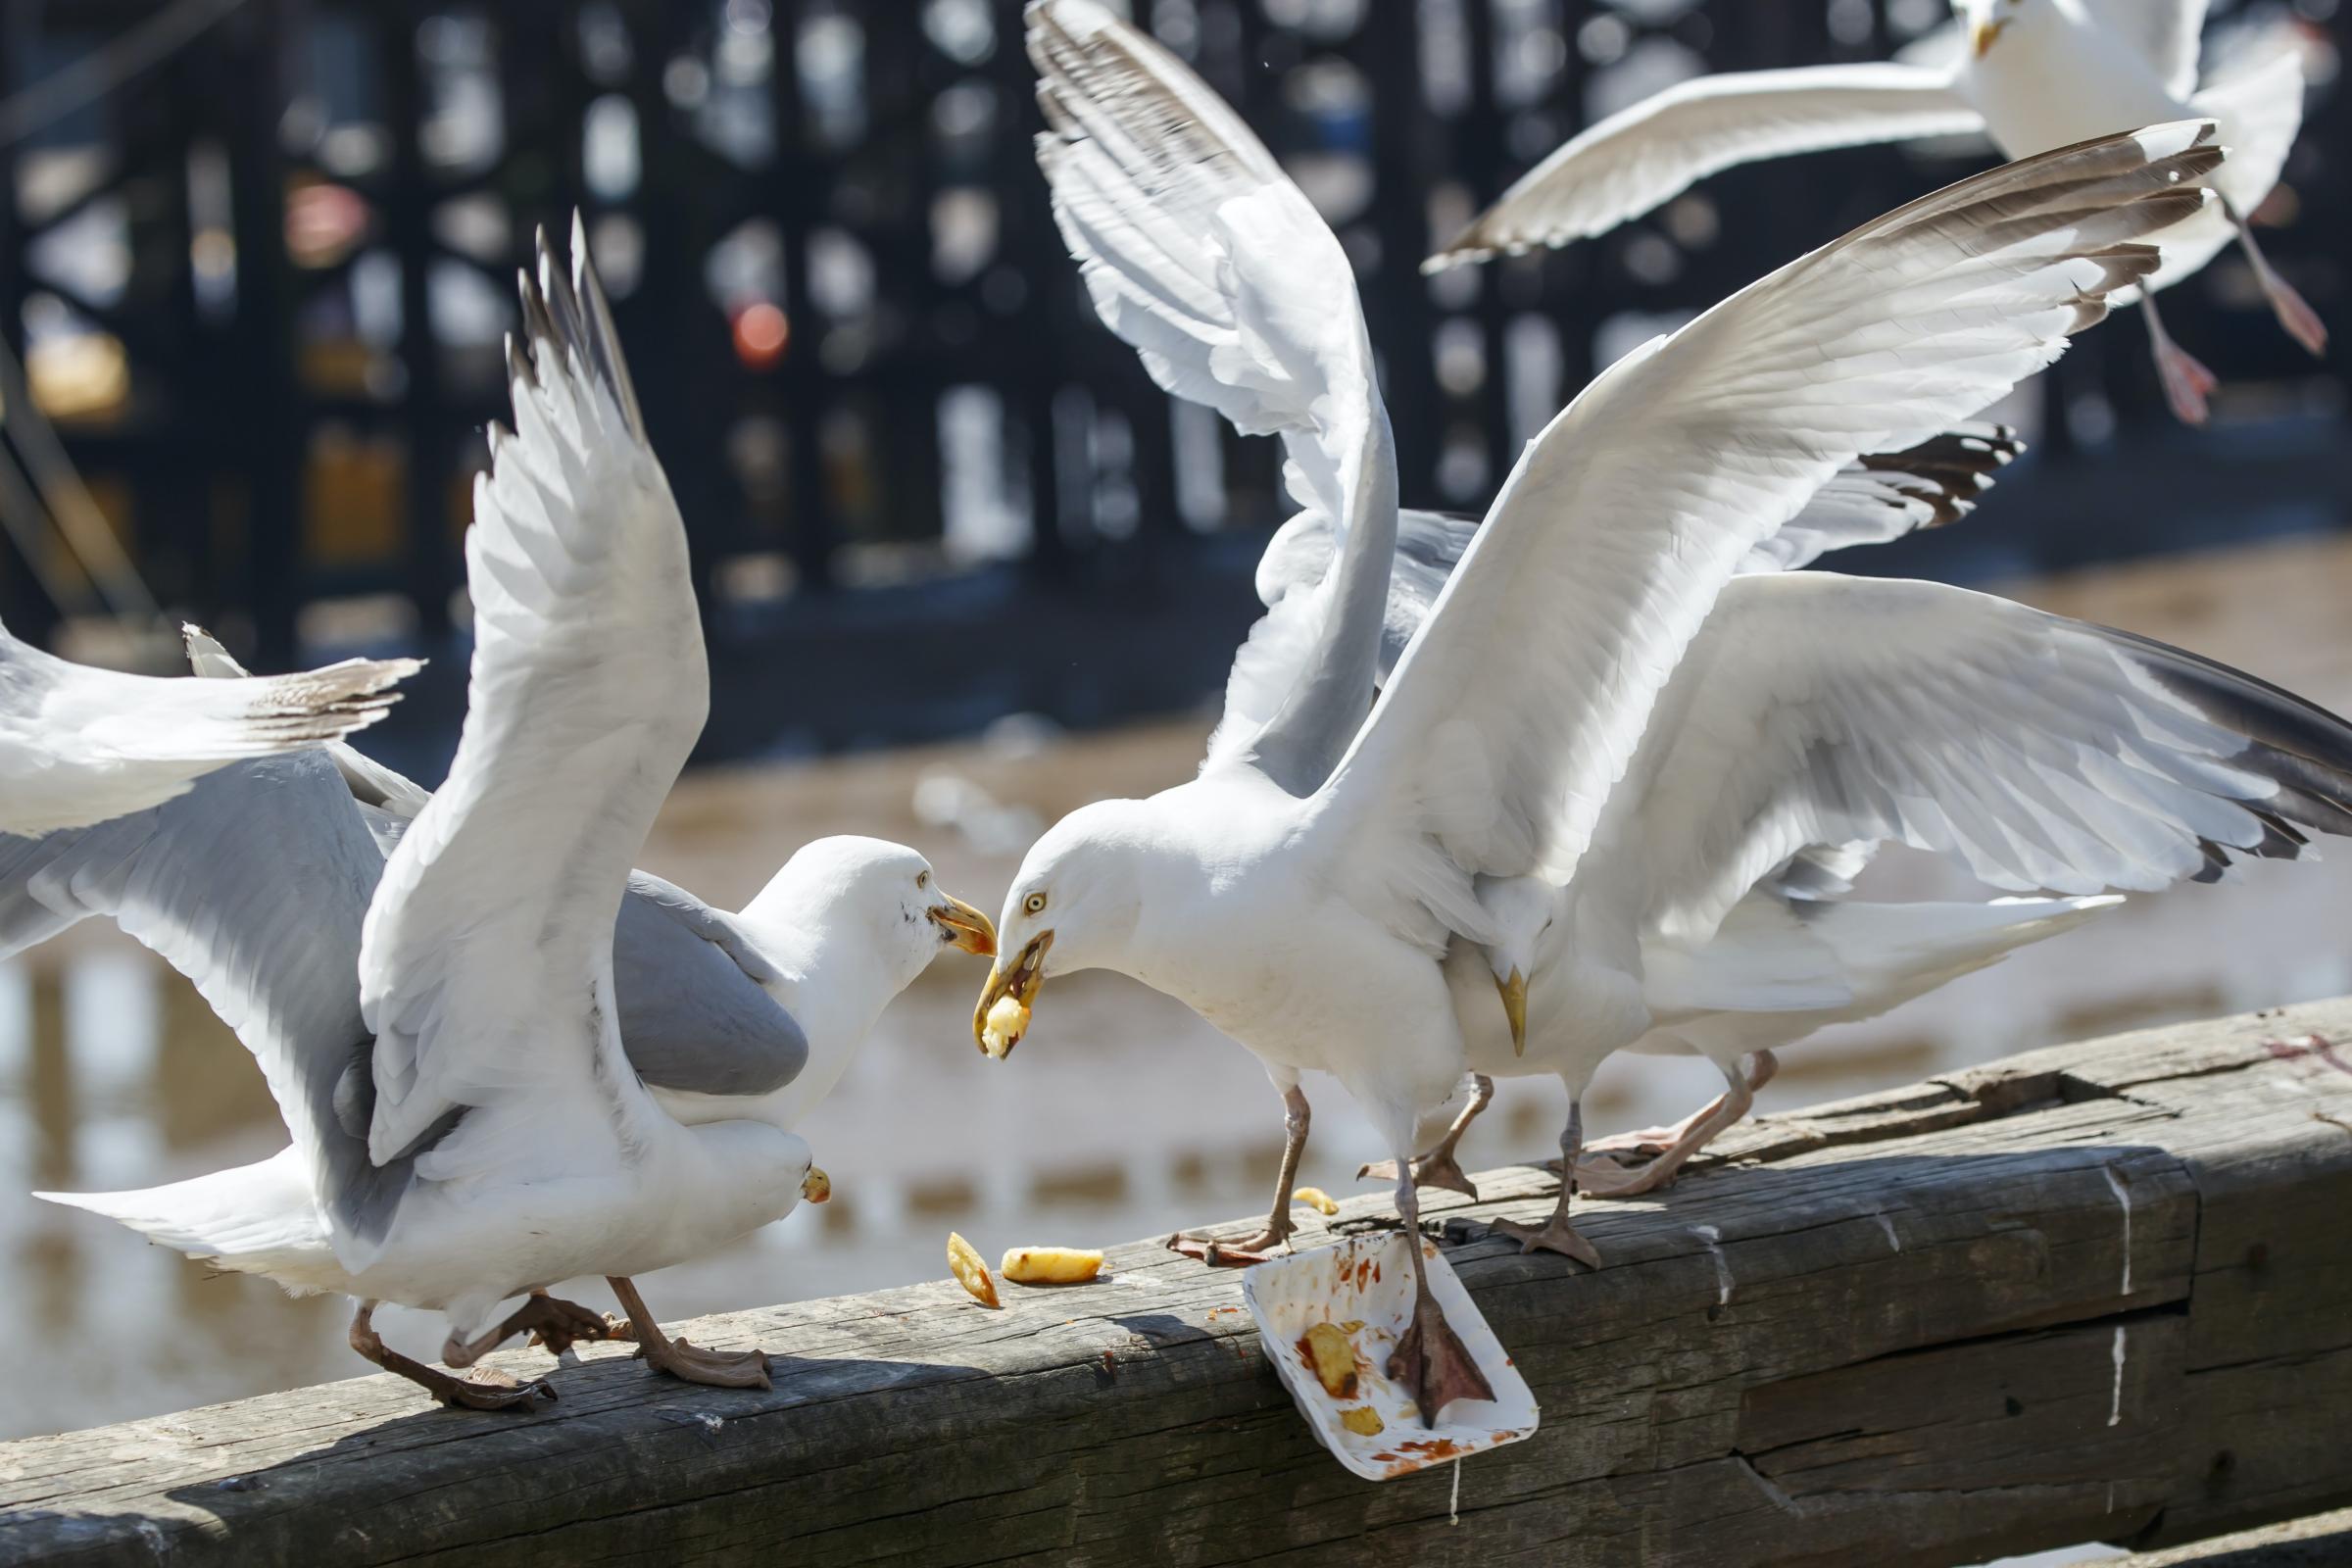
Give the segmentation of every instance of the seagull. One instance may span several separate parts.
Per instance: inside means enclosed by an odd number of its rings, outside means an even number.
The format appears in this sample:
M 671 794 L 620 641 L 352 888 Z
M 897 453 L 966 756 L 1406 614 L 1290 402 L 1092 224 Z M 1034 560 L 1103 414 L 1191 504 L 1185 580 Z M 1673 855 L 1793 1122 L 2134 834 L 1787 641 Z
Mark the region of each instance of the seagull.
M 390 688 L 422 666 L 414 660 L 348 661 L 315 670 L 261 680 L 231 691 L 98 669 L 61 660 L 24 642 L 0 626 L 0 834 L 32 835 L 79 827 L 147 808 L 183 794 L 202 775 L 237 760 L 278 754 L 340 738 L 380 719 L 398 696 Z
M 655 457 L 575 217 L 569 279 L 541 235 L 537 281 L 521 281 L 526 348 L 508 349 L 517 433 L 491 427 L 492 471 L 478 480 L 466 556 L 476 636 L 466 725 L 448 782 L 407 816 L 362 803 L 333 757 L 318 751 L 236 765 L 153 812 L 97 827 L 54 854 L 51 839 L 0 847 L 0 933 L 14 943 L 91 913 L 108 914 L 190 977 L 260 1061 L 294 1141 L 272 1159 L 140 1193 L 40 1195 L 101 1213 L 214 1265 L 356 1298 L 353 1349 L 454 1406 L 530 1409 L 555 1396 L 547 1383 L 451 1374 L 390 1350 L 371 1324 L 382 1300 L 445 1313 L 447 1364 L 464 1370 L 506 1338 L 527 1331 L 558 1351 L 576 1339 L 629 1338 L 655 1370 L 712 1386 L 767 1387 L 760 1353 L 722 1354 L 662 1334 L 632 1277 L 699 1255 L 830 1194 L 795 1121 L 819 1040 L 842 1061 L 885 1004 L 948 945 L 991 952 L 986 917 L 939 892 L 920 855 L 872 840 L 824 840 L 802 851 L 739 915 L 724 915 L 628 867 L 708 711 L 708 673 L 680 518 Z M 546 1294 L 556 1280 L 604 1273 L 628 1316 L 618 1324 Z M 747 987 L 762 993 L 766 1021 L 742 1008 Z
M 883 941 L 895 927 L 984 957 L 993 954 L 993 927 L 985 913 L 941 889 L 916 922 L 868 889 L 895 889 L 911 876 L 918 893 L 934 887 L 930 863 L 906 846 L 862 836 L 838 834 L 805 844 L 741 913 L 722 910 L 670 882 L 640 870 L 630 874 L 614 935 L 615 985 L 624 1052 L 659 1102 L 687 1122 L 754 1115 L 791 1129 L 831 1092 L 892 999 L 913 979 L 905 962 L 933 956 L 925 944 Z M 113 845 L 69 855 L 52 839 L 33 856 L 0 858 L 0 959 L 57 932 L 65 908 L 75 918 L 100 911 L 75 899 L 81 866 L 122 852 Z M 325 747 L 383 856 L 388 856 L 432 793 L 347 744 Z M 240 678 L 246 672 L 214 638 L 193 625 L 185 630 L 192 667 L 209 678 Z M 37 877 L 43 897 L 28 913 L 22 891 Z M 212 830 L 197 824 L 184 830 L 202 841 Z
M 2300 126 L 2304 89 L 2302 48 L 2294 23 L 2279 23 L 2199 89 L 2198 73 L 2205 0 L 1953 0 L 1961 36 L 1932 33 L 1910 60 L 1706 75 L 1680 83 L 1602 121 L 1555 150 L 1425 264 L 1425 271 L 1596 236 L 1662 204 L 1701 177 L 1740 164 L 1813 150 L 1983 131 L 2012 160 L 2136 125 L 2200 117 L 2216 119 L 2232 153 L 2212 183 L 2222 200 L 2160 238 L 2166 261 L 2138 292 L 2160 378 L 2174 413 L 2186 423 L 2203 424 L 2216 377 L 2169 336 L 2154 294 L 2200 270 L 2234 238 L 2285 331 L 2316 357 L 2328 338 L 2322 319 L 2267 260 L 2246 220 L 2274 188 Z
M 1447 959 L 1474 1072 L 1555 1072 L 1571 1094 L 1559 1200 L 1544 1227 L 1504 1226 L 1524 1244 L 1597 1261 L 1568 1220 L 1573 1188 L 1614 1197 L 1651 1189 L 1748 1105 L 1740 1057 L 1845 1017 L 1866 1016 L 2113 906 L 2104 889 L 2146 891 L 2216 878 L 2239 858 L 2302 858 L 2313 835 L 2352 835 L 2352 724 L 2252 676 L 2161 643 L 1941 584 L 1813 571 L 1740 577 L 1728 585 L 1659 697 L 1628 768 L 1601 808 L 1589 854 L 1531 915 L 1523 904 L 1502 943 Z M 1581 1097 L 1593 1069 L 1614 1049 L 1697 1051 L 1725 1073 L 1727 1096 L 1677 1130 L 1652 1167 L 1628 1173 L 1580 1163 Z M 1892 841 L 1938 855 L 1993 888 L 2068 895 L 2008 904 L 1886 906 L 1821 902 L 1868 848 Z M 1523 1031 L 1488 999 L 1505 960 L 1531 975 Z M 1831 889 L 1799 893 L 1826 870 Z
M 1740 563 L 1856 457 L 1924 443 L 2045 365 L 2160 259 L 2143 238 L 2200 209 L 2219 157 L 2210 123 L 2167 125 L 2102 139 L 1990 172 L 1907 206 L 1785 268 L 1602 373 L 1528 446 L 1388 685 L 1370 699 L 1396 538 L 1395 460 L 1343 251 L 1300 193 L 1227 107 L 1166 51 L 1088 0 L 1041 0 L 1027 14 L 1047 130 L 1039 146 L 1061 224 L 1104 320 L 1139 350 L 1160 385 L 1285 441 L 1287 486 L 1345 541 L 1324 584 L 1260 620 L 1240 655 L 1200 775 L 1148 800 L 1095 802 L 1055 823 L 1027 853 L 1000 916 L 999 957 L 975 1008 L 975 1039 L 993 1055 L 1011 1051 L 1048 978 L 1110 967 L 1179 999 L 1258 1055 L 1285 1101 L 1288 1140 L 1264 1247 L 1286 1237 L 1289 1189 L 1310 1121 L 1298 1075 L 1319 1068 L 1340 1079 L 1404 1169 L 1421 1114 L 1447 1098 L 1467 1066 L 1446 957 L 1456 942 L 1495 947 L 1509 935 L 1480 899 L 1484 886 L 1571 881 L 1667 678 Z M 1414 1316 L 1387 1366 L 1432 1421 L 1452 1399 L 1492 1395 L 1442 1314 L 1416 1260 Z M 1407 1235 L 1419 1229 L 1410 1174 L 1396 1189 Z

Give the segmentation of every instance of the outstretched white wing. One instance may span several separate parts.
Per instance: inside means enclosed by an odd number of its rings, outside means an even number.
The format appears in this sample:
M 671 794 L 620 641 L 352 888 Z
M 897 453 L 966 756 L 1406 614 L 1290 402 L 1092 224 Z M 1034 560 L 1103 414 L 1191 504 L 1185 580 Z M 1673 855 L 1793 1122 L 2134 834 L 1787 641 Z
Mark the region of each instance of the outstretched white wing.
M 378 807 L 403 819 L 413 819 L 430 797 L 430 792 L 344 741 L 334 741 L 324 748 L 350 788 L 354 798 L 368 805 Z M 206 630 L 191 623 L 182 623 L 182 635 L 193 674 L 203 679 L 249 679 L 248 671 Z
M 1983 120 L 1953 89 L 1948 72 L 1902 64 L 1859 64 L 1707 75 L 1682 82 L 1596 123 L 1558 148 L 1424 264 L 1424 271 L 1595 236 L 1664 203 L 1700 178 L 1737 165 L 1803 152 L 1977 130 Z
M 1836 473 L 1778 533 L 1753 547 L 1740 564 L 1741 573 L 1795 569 L 1830 552 L 1890 541 L 1918 529 L 1940 527 L 1969 514 L 1993 481 L 1993 475 L 2026 449 L 2012 428 L 1995 424 L 1963 424 L 1900 453 L 1861 458 Z M 1380 680 L 1387 680 L 1478 531 L 1476 517 L 1404 509 L 1400 511 L 1381 643 Z M 1300 513 L 1278 529 L 1258 564 L 1253 586 L 1268 609 L 1278 609 L 1294 595 L 1311 591 L 1324 580 L 1338 552 L 1330 521 L 1317 514 Z
M 348 661 L 325 668 L 250 681 L 232 688 L 189 680 L 168 680 L 98 669 L 54 658 L 0 629 L 0 833 L 35 834 L 87 825 L 153 807 L 183 794 L 195 779 L 230 761 L 290 752 L 331 741 L 377 721 L 398 698 L 390 688 L 421 666 L 415 660 Z
M 2287 19 L 2232 29 L 2230 47 L 2203 88 L 2190 101 L 2196 113 L 2214 118 L 2230 156 L 2213 179 L 2213 187 L 2241 215 L 2252 215 L 2276 187 L 2300 130 L 2306 90 L 2306 43 L 2296 22 Z M 2217 209 L 2164 237 L 2165 265 L 2143 286 L 2157 292 L 2200 271 L 2222 249 L 2236 242 L 2236 229 L 2226 212 Z
M 1316 590 L 1271 612 L 1242 649 L 1229 681 L 1225 716 L 1209 746 L 1209 765 L 1250 760 L 1297 794 L 1318 787 L 1351 737 L 1368 704 L 1396 509 L 1394 455 L 1350 266 L 1334 233 L 1247 125 L 1175 57 L 1091 0 L 1041 0 L 1028 9 L 1028 52 L 1040 74 L 1038 97 L 1048 125 L 1036 153 L 1053 191 L 1054 214 L 1103 322 L 1137 350 L 1150 374 L 1169 393 L 1215 408 L 1245 433 L 1279 435 L 1286 449 L 1286 482 L 1297 502 L 1336 530 L 1344 546 Z
M 397 845 L 368 912 L 360 962 L 363 1007 L 376 1037 L 371 1157 L 390 1160 L 450 1108 L 505 1099 L 541 1114 L 609 1128 L 628 1146 L 656 1111 L 620 1052 L 612 1002 L 612 932 L 633 858 L 706 720 L 708 673 L 681 519 L 646 435 L 576 220 L 569 282 L 541 236 L 538 284 L 522 283 L 527 353 L 509 347 L 516 433 L 491 427 L 492 472 L 477 481 L 467 559 L 475 636 L 466 719 L 452 772 Z M 470 1119 L 417 1167 L 436 1179 L 497 1154 Z
M 2176 100 L 2185 100 L 2197 85 L 2202 30 L 2208 0 L 2083 0 L 2084 6 L 2099 28 L 2145 60 Z
M 1941 584 L 1810 572 L 1744 579 L 1726 589 L 1663 698 L 1603 836 L 1641 856 L 1652 928 L 1682 940 L 1702 940 L 1761 875 L 1808 844 L 1895 840 L 1948 857 L 1980 880 L 2010 892 L 2149 890 L 2215 875 L 2234 857 L 2295 857 L 2309 832 L 2352 833 L 2352 725 L 2243 673 L 2160 644 Z
M 1326 814 L 1389 895 L 1407 889 L 1454 930 L 1476 935 L 1483 922 L 1458 903 L 1459 872 L 1569 879 L 1678 660 L 1749 550 L 1778 531 L 1839 467 L 1862 452 L 1901 449 L 1979 409 L 2060 355 L 2068 334 L 2101 318 L 2105 295 L 2154 268 L 2158 254 L 2140 239 L 2198 210 L 2209 194 L 2195 185 L 2220 162 L 2207 123 L 2195 122 L 2101 139 L 1990 171 L 1900 209 L 1786 267 L 1598 377 L 1523 454 L 1468 553 L 1326 793 Z M 1383 830 L 1386 854 L 1363 854 Z M 1414 852 L 1434 842 L 1443 864 Z

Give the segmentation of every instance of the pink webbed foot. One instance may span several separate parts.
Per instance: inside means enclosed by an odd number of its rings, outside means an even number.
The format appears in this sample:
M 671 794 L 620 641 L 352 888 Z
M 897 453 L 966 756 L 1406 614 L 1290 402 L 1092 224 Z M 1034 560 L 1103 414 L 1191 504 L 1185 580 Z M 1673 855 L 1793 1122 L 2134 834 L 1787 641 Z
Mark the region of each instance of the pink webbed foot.
M 1413 1175 L 1415 1186 L 1423 1188 L 1436 1188 L 1455 1192 L 1473 1200 L 1479 1198 L 1478 1190 L 1450 1152 L 1433 1152 L 1413 1159 Z M 1373 1179 L 1394 1185 L 1397 1177 L 1396 1161 L 1390 1159 L 1359 1166 L 1358 1179 Z
M 2176 416 L 2184 423 L 2198 427 L 2207 422 L 2209 416 L 2208 398 L 2218 387 L 2218 377 L 2197 359 L 2169 340 L 2154 344 L 2154 357 L 2168 404 Z

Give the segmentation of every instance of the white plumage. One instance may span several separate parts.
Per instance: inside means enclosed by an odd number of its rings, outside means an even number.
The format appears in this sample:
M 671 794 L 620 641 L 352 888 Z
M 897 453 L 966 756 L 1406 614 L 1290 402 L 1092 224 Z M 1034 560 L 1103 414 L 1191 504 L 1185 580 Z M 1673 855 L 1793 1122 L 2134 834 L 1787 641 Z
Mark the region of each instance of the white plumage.
M 1531 444 L 1368 716 L 1397 530 L 1394 505 L 1354 504 L 1313 587 L 1281 586 L 1269 619 L 1307 607 L 1296 662 L 1261 661 L 1247 709 L 1231 708 L 1200 777 L 1143 802 L 1099 802 L 1061 820 L 1030 850 L 1004 906 L 1001 962 L 978 1012 L 1068 970 L 1112 966 L 1179 998 L 1258 1054 L 1287 1101 L 1291 1134 L 1279 1197 L 1260 1246 L 1286 1234 L 1287 1188 L 1309 1120 L 1298 1074 L 1315 1067 L 1337 1075 L 1402 1161 L 1417 1121 L 1462 1075 L 1465 1046 L 1446 956 L 1505 939 L 1490 892 L 1575 886 L 1613 790 L 1634 759 L 1652 708 L 1721 589 L 1849 463 L 1929 440 L 2039 368 L 2159 260 L 2143 237 L 2199 211 L 2218 155 L 2203 124 L 2109 138 L 1991 172 L 1909 206 L 1785 269 L 1605 372 Z M 1083 200 L 1121 213 L 1124 232 L 1152 230 L 1155 191 L 1177 186 L 1191 204 L 1156 248 L 1108 248 L 1086 237 L 1115 226 L 1099 219 L 1072 245 L 1117 309 L 1104 315 L 1167 383 L 1234 413 L 1229 386 L 1297 388 L 1303 364 L 1332 378 L 1361 373 L 1312 344 L 1355 341 L 1331 318 L 1353 292 L 1331 248 L 1292 247 L 1308 261 L 1245 276 L 1248 251 L 1172 262 L 1171 246 L 1219 247 L 1229 215 L 1269 205 L 1270 164 L 1179 63 L 1088 0 L 1047 0 L 1031 8 L 1030 44 L 1051 127 L 1041 159 L 1063 203 L 1063 169 L 1090 168 Z M 1173 380 L 1152 357 L 1187 321 L 1224 318 L 1181 281 L 1214 276 L 1219 300 L 1257 298 L 1262 330 L 1216 342 L 1211 384 Z M 1429 1304 L 1394 1366 L 1431 1413 L 1478 1389 Z M 1623 916 L 1576 958 L 1606 965 L 1639 950 L 1639 921 Z M 1627 1044 L 1642 1032 L 1638 979 L 1613 1017 L 1588 1020 Z M 1293 469 L 1345 472 L 1357 448 L 1305 456 L 1290 438 Z M 1350 408 L 1370 387 L 1333 380 L 1307 406 Z M 1336 494 L 1393 496 L 1385 451 L 1377 488 Z M 1397 1196 L 1408 1225 L 1418 1211 L 1409 1180 Z M 1198 166 L 1197 182 L 1164 172 L 1179 160 Z
M 552 1283 L 591 1272 L 608 1276 L 652 1365 L 697 1382 L 766 1386 L 762 1356 L 714 1354 L 662 1335 L 628 1277 L 695 1257 L 786 1214 L 824 1182 L 792 1125 L 839 1072 L 878 1012 L 948 943 L 987 952 L 986 918 L 936 890 L 921 856 L 875 840 L 830 839 L 805 849 L 739 916 L 631 872 L 631 861 L 704 723 L 709 680 L 681 520 L 655 458 L 576 220 L 568 279 L 542 238 L 538 281 L 522 283 L 526 348 L 508 351 L 517 432 L 491 429 L 493 470 L 477 482 L 467 558 L 476 627 L 467 717 L 448 781 L 432 795 L 341 748 L 256 764 L 204 781 L 190 799 L 74 838 L 0 845 L 0 946 L 22 945 L 90 914 L 106 913 L 187 974 L 257 1056 L 294 1139 L 289 1150 L 260 1164 L 139 1193 L 43 1196 L 101 1213 L 220 1266 L 362 1298 L 353 1347 L 451 1402 L 485 1408 L 535 1401 L 546 1387 L 457 1380 L 384 1348 L 368 1322 L 378 1299 L 443 1311 L 452 1325 L 444 1358 L 463 1367 L 511 1335 L 533 1329 L 552 1347 L 612 1332 L 604 1318 L 544 1296 Z M 230 678 L 178 683 L 191 695 L 232 709 L 268 683 Z M 241 674 L 211 640 L 191 634 L 191 656 L 209 674 Z M 630 946 L 632 996 L 615 989 L 616 928 Z M 642 1065 L 623 1047 L 628 1020 L 642 1027 Z
M 2200 269 L 2232 238 L 2239 238 L 2284 328 L 2315 355 L 2325 350 L 2327 330 L 2314 312 L 2271 267 L 2244 221 L 2276 185 L 2300 123 L 2304 83 L 2302 45 L 2292 23 L 2272 25 L 2197 87 L 2203 0 L 1954 0 L 1958 25 L 1944 46 L 1914 50 L 1915 60 L 1720 74 L 1681 82 L 1593 125 L 1550 154 L 1427 262 L 1426 270 L 1596 236 L 1660 205 L 1698 179 L 1736 165 L 1808 151 L 1983 129 L 2013 160 L 2135 126 L 2190 118 L 2213 118 L 2232 157 L 2210 182 L 2224 200 L 2157 235 L 2166 257 L 2139 293 L 2118 292 L 2116 304 L 2141 298 L 2167 395 L 2183 420 L 2202 422 L 2213 375 L 2168 338 L 2151 295 Z
M 254 681 L 234 688 L 123 674 L 72 663 L 33 648 L 0 628 L 0 833 L 29 835 L 84 826 L 147 808 L 183 794 L 197 777 L 234 760 L 288 752 L 334 741 L 380 719 L 398 696 L 390 688 L 421 667 L 416 660 L 350 661 L 311 671 Z

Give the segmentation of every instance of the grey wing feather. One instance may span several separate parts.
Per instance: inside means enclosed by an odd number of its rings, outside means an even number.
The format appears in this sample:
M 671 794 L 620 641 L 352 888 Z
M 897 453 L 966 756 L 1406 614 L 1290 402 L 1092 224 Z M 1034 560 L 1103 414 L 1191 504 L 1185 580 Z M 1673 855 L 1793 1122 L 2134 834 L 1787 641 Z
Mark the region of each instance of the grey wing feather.
M 0 953 L 92 916 L 107 916 L 189 979 L 253 1054 L 310 1168 L 317 1198 L 341 1225 L 364 1237 L 381 1239 L 411 1183 L 413 1157 L 455 1123 L 437 1124 L 401 1158 L 376 1167 L 368 1158 L 365 1108 L 353 1101 L 372 1094 L 368 1062 L 373 1042 L 361 1016 L 357 967 L 363 921 L 384 858 L 333 763 L 315 752 L 236 763 L 198 780 L 188 794 L 160 807 L 91 828 L 33 839 L 0 839 Z
M 659 1088 L 719 1096 L 761 1096 L 790 1084 L 806 1066 L 809 1047 L 804 1029 L 759 983 L 766 967 L 729 926 L 723 913 L 662 880 L 641 872 L 631 876 L 614 937 L 614 982 L 621 1036 L 628 1058 L 644 1081 Z
M 89 917 L 109 917 L 191 980 L 261 1062 L 289 1129 L 314 1154 L 318 1196 L 341 1225 L 367 1241 L 381 1240 L 413 1179 L 413 1161 L 458 1123 L 451 1113 L 382 1168 L 369 1164 L 366 1140 L 373 1109 L 372 1042 L 361 1017 L 357 969 L 361 925 L 384 860 L 412 823 L 408 816 L 354 801 L 330 760 L 316 754 L 238 763 L 200 780 L 186 797 L 127 817 L 33 839 L 0 836 L 0 959 L 13 956 Z M 760 1095 L 785 1086 L 804 1068 L 808 1051 L 805 1031 L 758 984 L 763 967 L 715 911 L 658 877 L 633 875 L 614 931 L 615 991 L 624 1045 L 644 1079 L 661 1087 L 718 1095 Z

